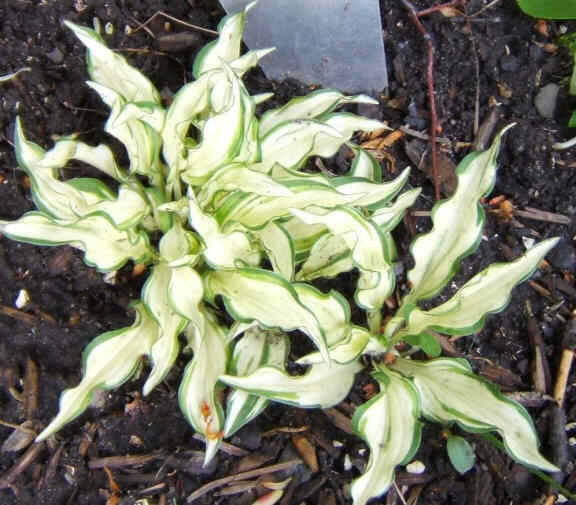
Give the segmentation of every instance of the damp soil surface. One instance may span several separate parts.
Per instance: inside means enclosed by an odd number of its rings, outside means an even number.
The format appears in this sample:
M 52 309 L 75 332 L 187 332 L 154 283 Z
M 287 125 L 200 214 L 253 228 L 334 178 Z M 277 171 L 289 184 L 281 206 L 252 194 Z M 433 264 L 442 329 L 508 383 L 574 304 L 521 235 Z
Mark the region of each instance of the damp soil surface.
M 302 411 L 276 404 L 236 435 L 207 468 L 202 466 L 203 447 L 177 408 L 178 381 L 187 358 L 182 357 L 169 377 L 146 398 L 141 397 L 142 377 L 95 398 L 94 405 L 47 443 L 31 444 L 32 436 L 56 414 L 60 391 L 79 382 L 82 350 L 95 335 L 131 324 L 130 301 L 136 299 L 147 273 L 136 276 L 129 265 L 117 274 L 113 283 L 85 265 L 79 252 L 69 247 L 40 248 L 0 238 L 0 441 L 7 441 L 0 452 L 0 502 L 4 505 L 87 505 L 124 503 L 183 504 L 193 491 L 218 479 L 316 454 L 317 472 L 305 464 L 288 465 L 272 479 L 292 478 L 280 504 L 349 504 L 349 484 L 367 464 L 368 452 L 363 441 L 346 431 L 355 408 L 374 393 L 374 385 L 363 375 L 345 402 L 328 411 Z M 444 353 L 467 358 L 475 370 L 524 402 L 532 414 L 546 455 L 565 465 L 557 480 L 576 492 L 571 425 L 576 419 L 574 376 L 569 376 L 564 406 L 559 410 L 551 400 L 576 298 L 575 272 L 576 150 L 552 151 L 551 144 L 576 134 L 565 127 L 574 103 L 567 92 L 573 58 L 557 44 L 557 36 L 574 27 L 564 22 L 539 23 L 523 15 L 512 0 L 468 0 L 455 12 L 436 12 L 421 18 L 436 46 L 434 73 L 439 125 L 440 169 L 449 175 L 474 144 L 487 145 L 477 130 L 490 133 L 513 121 L 517 125 L 507 133 L 501 152 L 499 177 L 490 199 L 486 200 L 487 224 L 478 253 L 463 263 L 459 282 L 492 262 L 514 259 L 535 241 L 558 235 L 563 239 L 532 279 L 515 290 L 508 309 L 490 317 L 481 333 L 444 343 Z M 223 13 L 216 0 L 37 0 L 0 3 L 0 75 L 27 68 L 14 79 L 0 83 L 0 219 L 14 219 L 33 208 L 27 178 L 17 168 L 12 142 L 15 117 L 20 114 L 28 137 L 47 149 L 54 135 L 77 133 L 91 143 L 111 140 L 101 133 L 107 110 L 84 83 L 87 78 L 83 49 L 61 22 L 65 19 L 91 26 L 98 19 L 108 43 L 151 78 L 167 99 L 189 78 L 194 52 L 212 38 L 170 18 L 214 30 Z M 380 0 L 391 82 L 379 105 L 360 111 L 387 122 L 392 129 L 410 128 L 393 142 L 371 144 L 388 179 L 408 165 L 422 167 L 412 173 L 409 186 L 424 188 L 416 210 L 398 228 L 396 236 L 404 272 L 411 264 L 408 245 L 413 235 L 431 226 L 426 213 L 434 203 L 434 188 L 430 180 L 426 138 L 430 119 L 426 73 L 426 43 L 400 1 Z M 375 503 L 399 503 L 493 505 L 543 503 L 554 492 L 543 482 L 478 436 L 466 435 L 476 450 L 476 465 L 463 476 L 453 470 L 446 456 L 444 434 L 438 426 L 426 425 L 417 459 L 426 466 L 420 475 L 399 468 L 396 489 Z M 192 503 L 250 505 L 263 490 L 258 481 L 269 472 L 261 469 L 233 486 L 215 486 Z M 295 82 L 269 82 L 259 70 L 248 77 L 250 92 L 274 91 L 279 103 L 310 90 Z M 551 117 L 543 118 L 533 104 L 541 88 L 551 83 L 559 86 L 558 103 Z M 91 174 L 86 167 L 72 164 L 65 175 Z M 23 289 L 29 294 L 30 301 L 18 309 L 14 303 Z M 342 170 L 342 158 L 326 161 L 327 169 Z M 159 15 L 143 28 L 136 29 L 158 11 L 172 17 Z M 432 1 L 416 2 L 417 9 L 430 8 Z M 346 278 L 339 280 L 341 290 L 350 293 Z M 406 288 L 403 276 L 398 290 Z

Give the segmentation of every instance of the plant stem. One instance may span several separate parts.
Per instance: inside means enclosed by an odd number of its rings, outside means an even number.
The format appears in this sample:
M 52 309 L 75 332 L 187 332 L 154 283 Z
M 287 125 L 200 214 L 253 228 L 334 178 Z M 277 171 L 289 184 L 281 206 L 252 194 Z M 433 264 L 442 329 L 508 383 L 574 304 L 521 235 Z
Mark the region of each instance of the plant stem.
M 382 330 L 381 325 L 382 327 L 382 313 L 381 308 L 377 310 L 372 310 L 367 312 L 368 327 L 372 335 L 377 336 L 381 334 Z

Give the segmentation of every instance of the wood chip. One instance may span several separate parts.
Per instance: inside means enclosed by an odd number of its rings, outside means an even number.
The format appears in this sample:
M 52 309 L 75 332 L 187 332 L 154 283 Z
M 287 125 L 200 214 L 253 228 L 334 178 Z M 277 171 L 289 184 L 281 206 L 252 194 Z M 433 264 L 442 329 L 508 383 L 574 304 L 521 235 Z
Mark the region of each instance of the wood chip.
M 534 390 L 543 393 L 547 393 L 550 380 L 550 372 L 548 363 L 545 356 L 543 340 L 539 326 L 533 314 L 530 302 L 526 300 L 527 328 L 531 343 L 532 351 L 533 355 L 532 360 L 532 378 Z
M 351 419 L 333 407 L 328 409 L 323 409 L 323 412 L 336 427 L 347 433 L 352 435 L 356 435 L 352 425 Z
M 29 357 L 27 358 L 23 389 L 24 403 L 24 407 L 27 421 L 35 418 L 38 410 L 38 398 L 39 376 L 38 367 L 34 361 Z
M 42 426 L 38 421 L 28 420 L 16 427 L 9 437 L 4 440 L 1 447 L 1 452 L 17 452 L 22 450 L 29 446 L 33 442 Z
M 311 471 L 313 473 L 318 472 L 319 468 L 315 445 L 309 440 L 307 436 L 300 433 L 295 433 L 291 435 L 292 442 L 298 453 L 304 461 Z

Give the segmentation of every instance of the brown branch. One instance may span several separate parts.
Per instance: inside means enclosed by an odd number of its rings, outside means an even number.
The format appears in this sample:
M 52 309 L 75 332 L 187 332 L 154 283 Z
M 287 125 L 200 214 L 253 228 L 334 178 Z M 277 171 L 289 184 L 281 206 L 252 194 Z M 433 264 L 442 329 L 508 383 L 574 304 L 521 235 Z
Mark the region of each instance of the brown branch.
M 223 486 L 235 481 L 244 480 L 279 471 L 288 470 L 303 463 L 300 459 L 293 459 L 285 462 L 263 467 L 229 476 L 209 482 L 195 491 L 186 498 L 186 503 L 190 503 L 212 490 Z
M 435 46 L 431 36 L 421 21 L 418 12 L 410 0 L 401 0 L 403 4 L 408 11 L 413 22 L 423 38 L 425 42 L 427 50 L 427 69 L 426 73 L 427 77 L 428 94 L 430 117 L 430 136 L 429 143 L 432 167 L 432 172 L 434 180 L 435 196 L 438 201 L 440 198 L 440 184 L 438 176 L 437 147 L 436 142 L 436 138 L 439 127 L 436 107 L 434 75 Z

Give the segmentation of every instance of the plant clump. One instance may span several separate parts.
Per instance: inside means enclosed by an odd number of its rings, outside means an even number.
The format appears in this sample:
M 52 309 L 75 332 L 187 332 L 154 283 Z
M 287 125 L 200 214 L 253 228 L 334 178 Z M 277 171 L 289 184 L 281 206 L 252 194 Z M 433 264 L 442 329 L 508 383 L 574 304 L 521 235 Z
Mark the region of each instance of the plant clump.
M 0 232 L 14 240 L 50 246 L 67 244 L 83 251 L 85 262 L 103 272 L 115 271 L 131 261 L 150 270 L 139 300 L 134 303 L 136 315 L 133 325 L 98 335 L 85 350 L 81 383 L 61 394 L 58 414 L 37 438 L 44 441 L 86 409 L 95 390 L 115 388 L 132 377 L 146 357 L 152 365 L 142 390 L 147 395 L 165 378 L 182 350 L 193 352 L 180 383 L 179 404 L 188 421 L 206 440 L 206 462 L 212 458 L 221 442 L 263 411 L 270 400 L 308 408 L 328 408 L 344 399 L 354 384 L 356 374 L 367 367 L 380 388 L 378 394 L 357 409 L 352 422 L 371 450 L 366 471 L 351 486 L 354 505 L 361 505 L 390 488 L 396 466 L 409 462 L 421 442 L 421 418 L 449 425 L 455 423 L 470 432 L 497 432 L 511 457 L 524 464 L 555 472 L 556 468 L 540 455 L 534 427 L 527 411 L 472 373 L 467 361 L 439 357 L 441 350 L 434 332 L 463 336 L 480 330 L 486 315 L 504 309 L 514 286 L 529 276 L 557 240 L 545 240 L 511 263 L 494 264 L 468 281 L 447 301 L 427 311 L 419 305 L 440 293 L 453 277 L 462 259 L 478 248 L 485 216 L 480 201 L 494 185 L 500 134 L 489 150 L 468 155 L 457 168 L 458 188 L 452 197 L 434 206 L 431 231 L 416 238 L 411 248 L 415 266 L 408 272 L 409 288 L 396 312 L 382 319 L 384 302 L 394 293 L 396 249 L 391 232 L 419 195 L 418 188 L 399 194 L 409 176 L 408 169 L 391 181 L 383 182 L 380 164 L 351 141 L 355 132 L 382 129 L 382 123 L 334 109 L 348 103 L 374 103 L 367 95 L 345 96 L 334 90 L 320 90 L 256 117 L 255 107 L 270 95 L 249 95 L 240 78 L 270 51 L 258 50 L 239 55 L 246 10 L 225 18 L 219 26 L 220 37 L 200 51 L 194 65 L 194 81 L 184 86 L 166 108 L 152 82 L 107 47 L 96 31 L 66 23 L 86 47 L 91 86 L 111 110 L 104 130 L 125 144 L 130 166 L 120 167 L 107 145 L 90 146 L 72 136 L 60 138 L 48 152 L 26 139 L 19 119 L 16 125 L 15 142 L 19 165 L 29 176 L 36 209 L 13 221 L 0 221 Z M 353 302 L 366 313 L 366 326 L 351 323 L 349 302 L 337 291 L 321 292 L 311 282 L 353 270 L 359 272 Z M 348 175 L 330 178 L 304 169 L 311 156 L 331 157 L 345 144 L 355 153 Z M 288 374 L 286 364 L 293 330 L 304 332 L 318 350 L 297 360 L 308 369 L 301 375 Z M 61 179 L 60 170 L 73 158 L 98 168 L 115 186 L 94 178 Z M 433 359 L 419 361 L 409 356 L 419 349 Z M 225 325 L 220 300 L 234 323 Z M 193 126 L 199 136 L 188 135 Z

